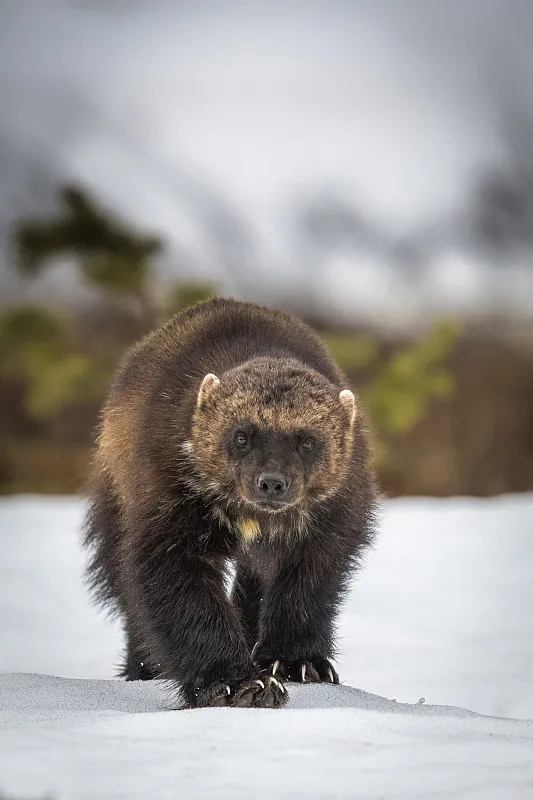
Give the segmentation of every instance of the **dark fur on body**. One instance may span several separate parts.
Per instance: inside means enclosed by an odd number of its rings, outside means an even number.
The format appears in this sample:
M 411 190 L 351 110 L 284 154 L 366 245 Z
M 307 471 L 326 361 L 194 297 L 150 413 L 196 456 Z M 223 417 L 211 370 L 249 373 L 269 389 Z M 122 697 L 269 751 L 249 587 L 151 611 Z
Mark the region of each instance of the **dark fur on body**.
M 347 382 L 316 335 L 302 322 L 281 312 L 246 303 L 217 299 L 187 310 L 144 339 L 128 353 L 117 373 L 103 409 L 94 466 L 85 542 L 91 552 L 89 579 L 100 600 L 122 617 L 128 644 L 123 674 L 128 680 L 161 677 L 172 681 L 188 705 L 283 705 L 287 695 L 279 679 L 338 681 L 329 660 L 334 656 L 334 621 L 348 583 L 372 537 L 376 493 L 368 456 L 363 417 L 357 408 L 354 423 L 338 398 Z M 264 507 L 255 496 L 258 472 L 266 469 L 281 471 L 287 476 L 287 502 L 279 508 Z M 237 569 L 231 597 L 227 595 L 226 567 L 232 561 Z M 243 427 L 248 445 L 239 453 L 234 436 L 234 429 Z M 311 436 L 313 455 L 305 448 Z

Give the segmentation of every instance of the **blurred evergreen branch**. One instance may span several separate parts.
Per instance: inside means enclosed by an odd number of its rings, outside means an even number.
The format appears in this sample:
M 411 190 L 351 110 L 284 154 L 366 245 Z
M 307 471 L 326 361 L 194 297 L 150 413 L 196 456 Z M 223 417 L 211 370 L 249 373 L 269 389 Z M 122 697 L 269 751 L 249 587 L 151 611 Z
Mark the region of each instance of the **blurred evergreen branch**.
M 76 186 L 66 186 L 61 191 L 61 207 L 58 213 L 50 218 L 21 220 L 14 226 L 13 237 L 17 266 L 22 275 L 36 276 L 53 260 L 63 256 L 74 256 L 81 275 L 84 280 L 110 293 L 131 295 L 137 299 L 144 316 L 153 323 L 151 292 L 152 268 L 151 261 L 162 249 L 162 241 L 154 236 L 140 234 L 124 222 L 116 218 L 93 198 L 86 190 Z
M 37 276 L 55 260 L 63 256 L 73 256 L 82 279 L 111 295 L 136 298 L 146 328 L 154 327 L 160 319 L 167 319 L 190 305 L 213 296 L 217 292 L 210 284 L 193 281 L 179 283 L 169 291 L 158 309 L 154 296 L 153 259 L 162 251 L 163 243 L 158 237 L 142 234 L 112 214 L 95 200 L 85 188 L 69 185 L 60 190 L 61 204 L 59 212 L 50 218 L 20 220 L 13 228 L 13 239 L 17 267 L 21 274 L 30 277 Z

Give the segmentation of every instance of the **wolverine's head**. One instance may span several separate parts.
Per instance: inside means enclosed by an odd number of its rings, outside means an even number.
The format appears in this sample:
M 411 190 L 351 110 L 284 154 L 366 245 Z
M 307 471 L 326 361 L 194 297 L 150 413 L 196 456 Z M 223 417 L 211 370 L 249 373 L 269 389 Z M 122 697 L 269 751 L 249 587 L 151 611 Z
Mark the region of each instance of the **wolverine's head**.
M 340 485 L 350 458 L 353 425 L 356 413 L 354 394 L 348 389 L 340 391 L 323 376 L 292 359 L 256 358 L 217 377 L 213 372 L 204 376 L 198 391 L 189 450 L 202 484 L 220 499 L 264 512 L 277 513 L 299 505 L 308 507 L 334 493 Z

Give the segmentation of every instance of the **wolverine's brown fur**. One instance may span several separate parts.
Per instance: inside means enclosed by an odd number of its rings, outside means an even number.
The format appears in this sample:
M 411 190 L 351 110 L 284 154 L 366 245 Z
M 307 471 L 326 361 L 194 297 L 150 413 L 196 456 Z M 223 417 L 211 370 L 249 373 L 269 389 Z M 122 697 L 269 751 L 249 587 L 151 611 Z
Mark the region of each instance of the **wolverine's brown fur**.
M 285 664 L 285 678 L 305 662 L 303 673 L 324 680 L 334 673 L 327 659 L 333 655 L 333 620 L 351 571 L 371 538 L 376 493 L 369 464 L 363 417 L 342 374 L 317 337 L 304 323 L 279 311 L 229 300 L 213 300 L 184 312 L 147 337 L 127 355 L 116 376 L 103 409 L 94 466 L 92 495 L 86 542 L 92 550 L 91 579 L 102 600 L 122 613 L 128 640 L 126 677 L 150 677 L 156 674 L 175 680 L 189 704 L 280 705 L 285 699 L 276 679 L 261 690 L 249 686 L 266 660 Z M 256 497 L 259 471 L 268 476 L 282 474 L 285 502 L 266 504 Z M 229 558 L 238 562 L 232 606 L 223 593 L 223 563 Z M 233 437 L 240 429 L 248 450 L 240 452 Z M 258 639 L 253 665 L 249 648 Z M 227 697 L 215 686 L 229 686 Z

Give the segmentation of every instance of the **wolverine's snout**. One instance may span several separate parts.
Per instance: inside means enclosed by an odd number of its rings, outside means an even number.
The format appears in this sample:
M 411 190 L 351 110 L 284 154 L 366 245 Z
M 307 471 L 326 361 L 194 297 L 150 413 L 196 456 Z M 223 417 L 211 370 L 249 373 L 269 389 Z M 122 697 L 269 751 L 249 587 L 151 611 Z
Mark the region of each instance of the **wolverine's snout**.
M 260 474 L 257 480 L 257 486 L 258 498 L 263 501 L 280 501 L 284 500 L 291 481 L 282 474 L 278 472 L 274 473 L 265 473 Z

